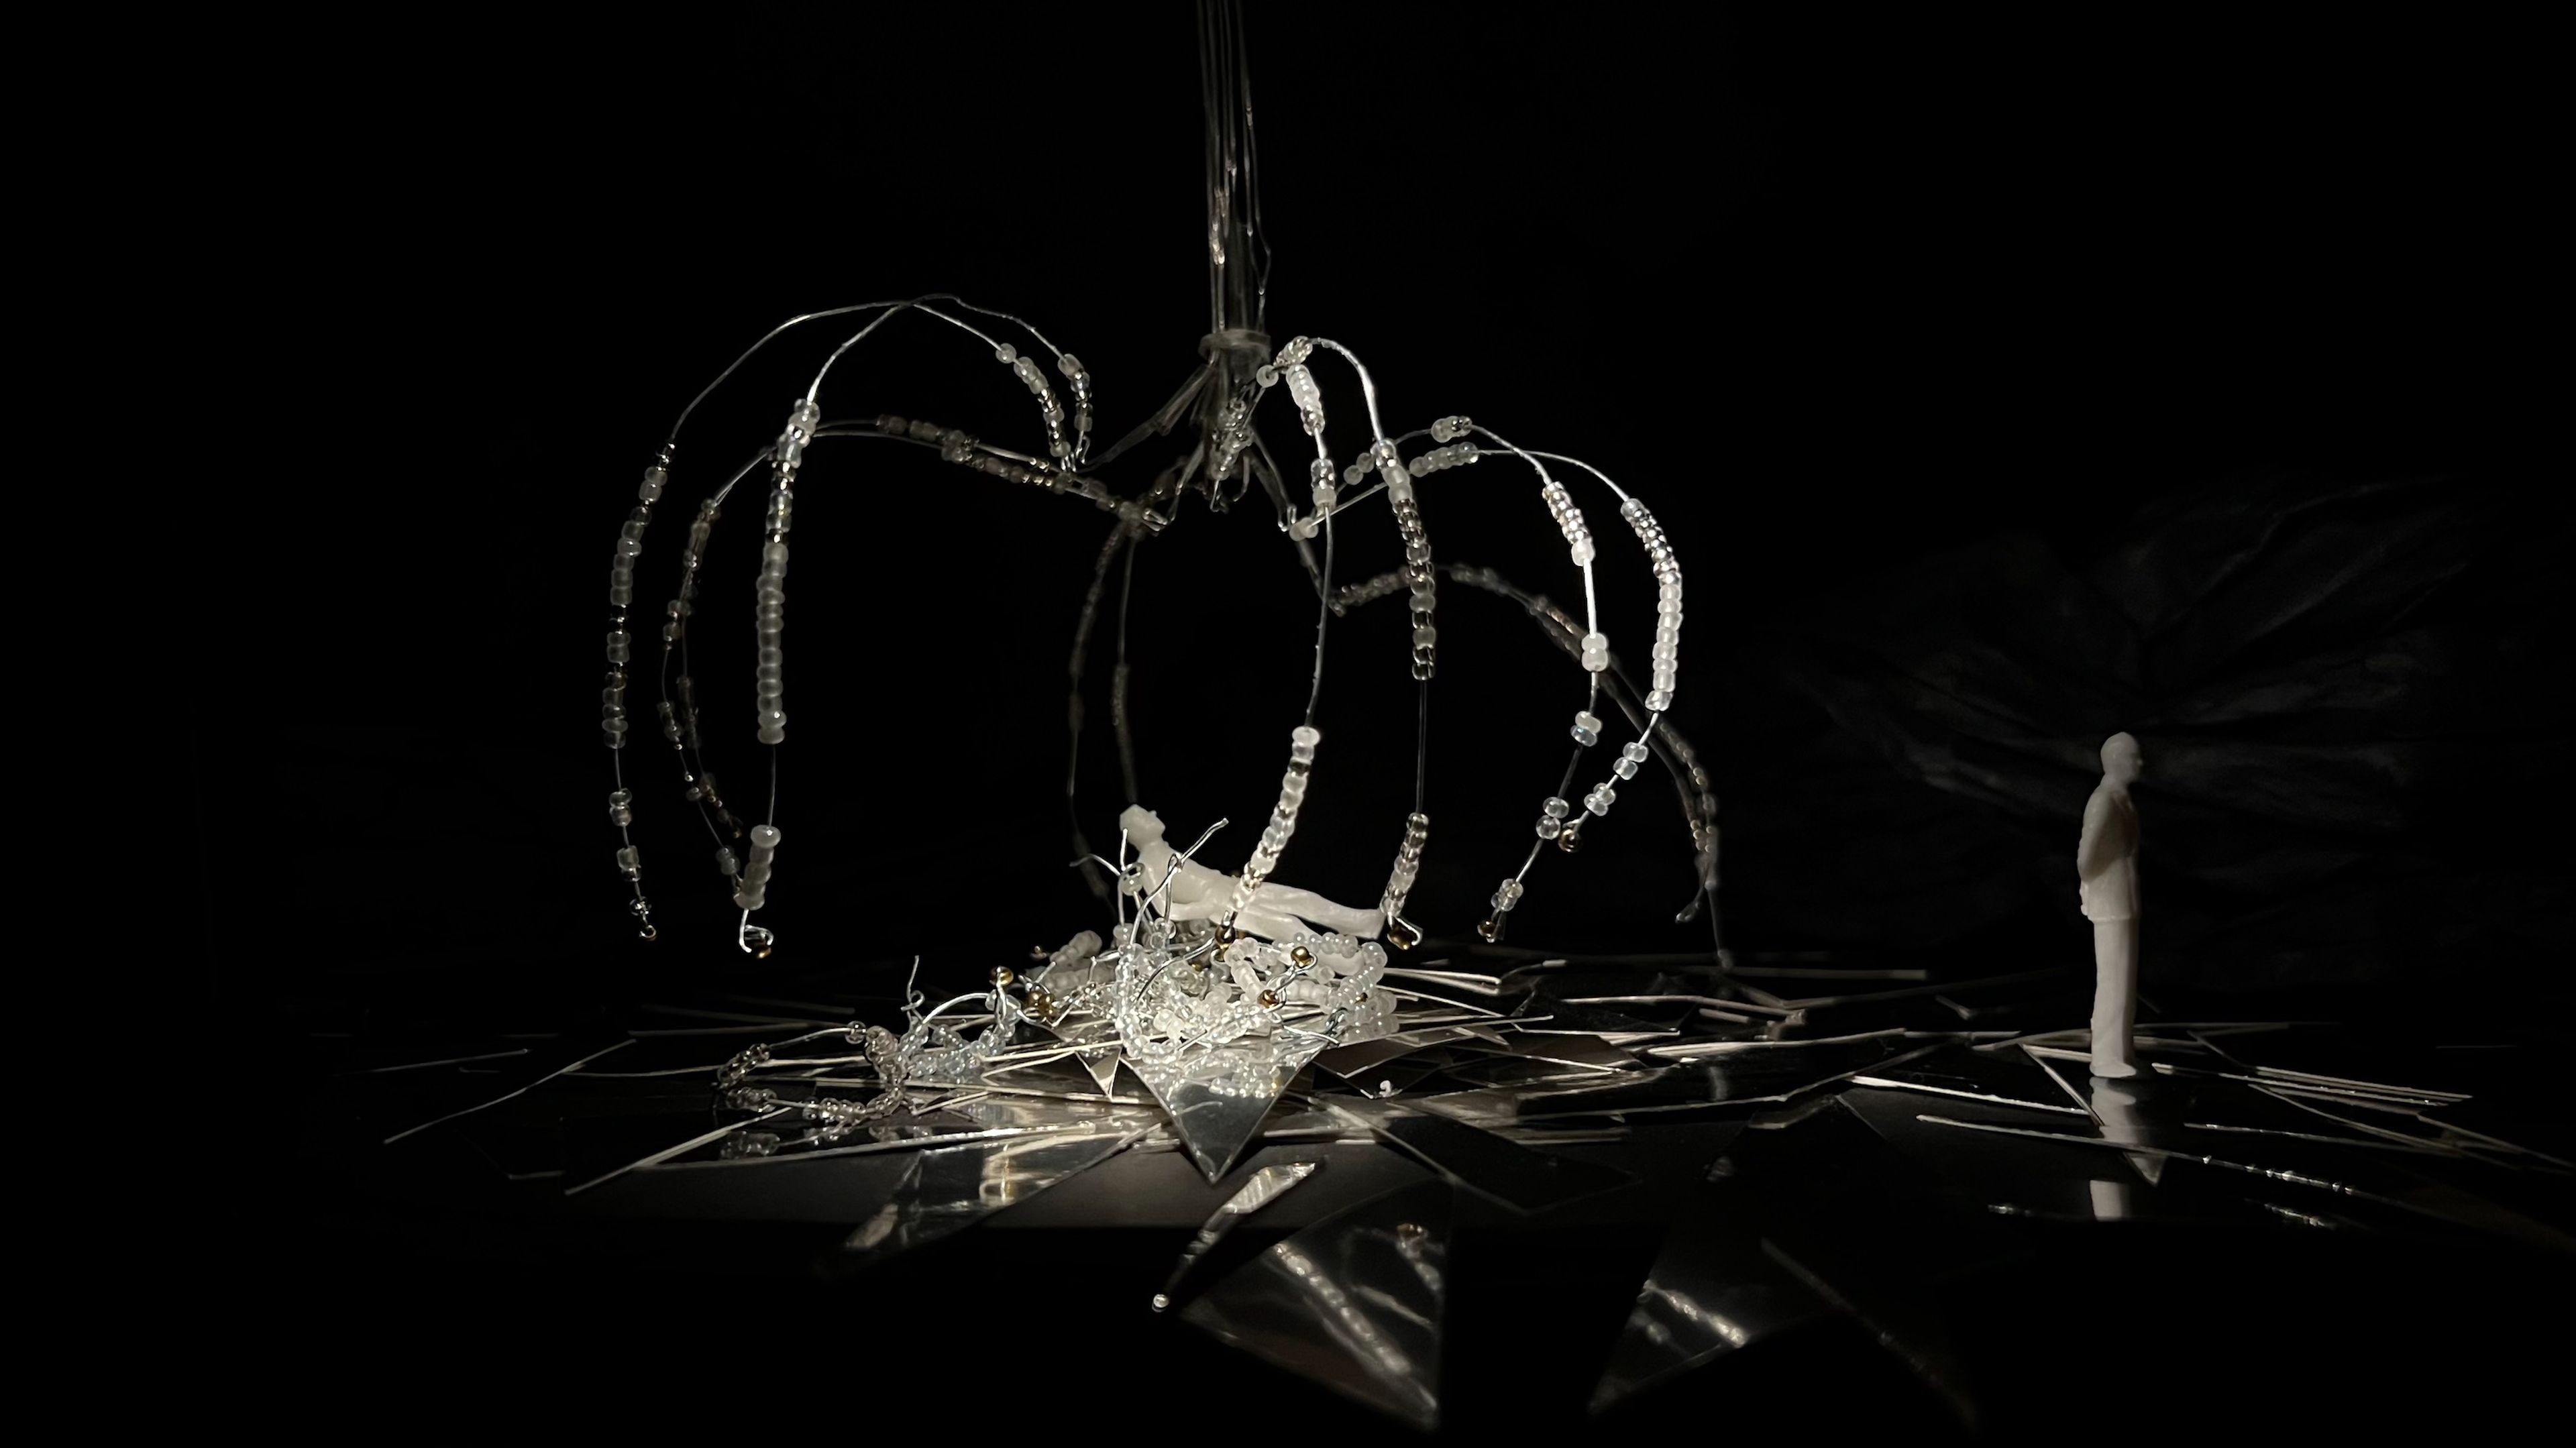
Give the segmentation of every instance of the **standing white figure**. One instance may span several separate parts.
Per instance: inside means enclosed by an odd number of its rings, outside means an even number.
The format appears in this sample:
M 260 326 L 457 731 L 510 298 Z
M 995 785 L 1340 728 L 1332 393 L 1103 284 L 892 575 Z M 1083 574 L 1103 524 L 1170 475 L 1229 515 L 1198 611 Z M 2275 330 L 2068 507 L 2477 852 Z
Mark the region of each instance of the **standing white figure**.
M 2114 735 L 2102 745 L 2103 778 L 2087 802 L 2077 856 L 2080 901 L 2084 915 L 2093 923 L 2098 986 L 2091 1023 L 2090 1070 L 2095 1077 L 2118 1079 L 2139 1075 L 2133 1038 L 2140 943 L 2139 896 L 2136 865 L 2140 829 L 2128 788 L 2141 774 L 2143 762 L 2137 740 L 2125 732 Z
M 1158 910 L 1173 920 L 1213 920 L 1222 916 L 1231 896 L 1235 878 L 1193 861 L 1180 859 L 1166 840 L 1163 823 L 1153 813 L 1132 805 L 1120 816 L 1120 824 L 1142 868 L 1139 894 L 1150 898 L 1163 891 Z M 1374 938 L 1384 923 L 1383 912 L 1344 906 L 1308 891 L 1266 882 L 1254 891 L 1248 904 L 1233 923 L 1244 933 L 1276 942 L 1291 939 L 1309 924 L 1352 936 Z

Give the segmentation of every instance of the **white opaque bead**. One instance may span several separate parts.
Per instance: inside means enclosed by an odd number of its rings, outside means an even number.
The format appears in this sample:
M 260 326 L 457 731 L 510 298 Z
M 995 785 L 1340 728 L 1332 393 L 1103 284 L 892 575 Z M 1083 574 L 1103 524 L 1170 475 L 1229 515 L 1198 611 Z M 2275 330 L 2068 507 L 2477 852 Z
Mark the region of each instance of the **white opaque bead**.
M 1299 364 L 1287 367 L 1282 374 L 1295 404 L 1300 411 L 1305 429 L 1309 434 L 1320 434 L 1325 424 L 1325 416 L 1319 388 L 1308 369 Z
M 1408 892 L 1418 875 L 1421 856 L 1426 842 L 1429 824 L 1427 815 L 1416 813 L 1408 817 L 1404 836 L 1381 905 L 1390 921 L 1401 912 Z
M 784 836 L 774 825 L 762 824 L 751 829 L 749 857 L 739 878 L 734 897 L 737 907 L 747 911 L 761 909 L 765 902 L 765 888 L 773 873 L 775 851 Z M 724 858 L 720 851 L 719 862 Z
M 1669 688 L 1658 688 L 1648 695 L 1646 702 L 1650 711 L 1661 712 L 1670 709 L 1673 695 Z

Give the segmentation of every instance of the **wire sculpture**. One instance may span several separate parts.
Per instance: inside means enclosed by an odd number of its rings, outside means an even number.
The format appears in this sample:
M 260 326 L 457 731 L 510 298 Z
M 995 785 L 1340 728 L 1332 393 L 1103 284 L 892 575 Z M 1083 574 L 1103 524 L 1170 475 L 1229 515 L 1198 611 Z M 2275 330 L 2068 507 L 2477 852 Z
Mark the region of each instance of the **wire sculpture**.
M 1463 415 L 1390 434 L 1374 377 L 1350 346 L 1305 334 L 1274 347 L 1265 322 L 1269 259 L 1260 212 L 1248 62 L 1236 0 L 1211 0 L 1200 7 L 1210 319 L 1198 366 L 1158 410 L 1096 454 L 1097 391 L 1086 366 L 1021 317 L 940 294 L 859 303 L 793 316 L 761 337 L 683 407 L 643 476 L 612 553 L 602 727 L 614 770 L 609 812 L 640 936 L 657 937 L 632 828 L 638 804 L 625 769 L 631 676 L 641 646 L 634 580 L 648 530 L 673 483 L 679 437 L 698 408 L 764 348 L 838 318 L 856 326 L 823 357 L 777 436 L 705 494 L 687 528 L 677 592 L 663 607 L 654 712 L 684 795 L 716 842 L 715 861 L 738 910 L 738 946 L 766 957 L 777 939 L 756 920 L 780 869 L 778 762 L 787 734 L 783 665 L 786 591 L 797 479 L 811 447 L 865 437 L 934 450 L 945 463 L 1083 502 L 1113 516 L 1078 621 L 1069 660 L 1071 752 L 1079 759 L 1087 655 L 1114 565 L 1129 590 L 1138 544 L 1178 525 L 1194 497 L 1215 514 L 1261 490 L 1316 593 L 1313 671 L 1274 804 L 1242 867 L 1223 876 L 1194 859 L 1217 826 L 1177 853 L 1138 804 L 1122 618 L 1110 697 L 1128 803 L 1114 860 L 1088 845 L 1071 763 L 1065 785 L 1077 859 L 1117 919 L 1106 942 L 1088 931 L 1026 973 L 997 969 L 990 988 L 925 1012 L 910 998 L 906 1034 L 850 1027 L 892 1110 L 908 1090 L 965 1087 L 994 1062 L 1027 1060 L 1022 1025 L 1055 1036 L 1051 1050 L 1098 1070 L 1124 1059 L 1167 1100 L 1196 1057 L 1224 1057 L 1224 1070 L 1193 1075 L 1198 1085 L 1268 1103 L 1280 1077 L 1320 1050 L 1385 1033 L 1392 1011 L 1378 984 L 1390 952 L 1410 950 L 1423 934 L 1405 915 L 1430 837 L 1425 801 L 1442 576 L 1517 602 L 1584 676 L 1563 771 L 1539 806 L 1528 851 L 1496 887 L 1477 933 L 1496 942 L 1548 845 L 1575 853 L 1650 759 L 1674 779 L 1696 866 L 1696 889 L 1678 919 L 1706 912 L 1716 941 L 1716 805 L 1705 768 L 1666 719 L 1676 691 L 1684 580 L 1675 548 L 1644 502 L 1583 460 L 1521 446 Z M 1318 748 L 1326 637 L 1336 616 L 1402 592 L 1407 598 L 1416 735 L 1413 808 L 1401 824 L 1394 861 L 1374 909 L 1353 910 L 1271 880 L 1300 820 Z M 1023 452 L 939 423 L 892 413 L 826 416 L 825 387 L 837 362 L 899 320 L 926 319 L 981 346 L 1027 395 L 1043 442 Z M 767 762 L 768 786 L 756 803 L 721 789 L 709 769 L 692 640 L 701 572 L 727 501 L 763 469 L 752 733 Z M 1525 466 L 1583 584 L 1580 617 L 1483 570 L 1435 562 L 1421 494 L 1431 477 L 1492 461 Z M 1657 613 L 1642 689 L 1613 655 L 1593 586 L 1598 547 L 1566 479 L 1612 495 L 1657 586 Z M 1335 585 L 1336 522 L 1382 498 L 1403 550 L 1403 567 L 1355 585 Z M 1132 496 L 1111 490 L 1106 470 L 1188 422 L 1192 445 Z M 1264 400 L 1283 393 L 1312 449 L 1299 487 L 1256 423 Z M 1329 441 L 1325 380 L 1344 370 L 1357 385 L 1366 438 L 1342 454 Z M 1587 771 L 1592 752 L 1620 733 L 1629 736 Z

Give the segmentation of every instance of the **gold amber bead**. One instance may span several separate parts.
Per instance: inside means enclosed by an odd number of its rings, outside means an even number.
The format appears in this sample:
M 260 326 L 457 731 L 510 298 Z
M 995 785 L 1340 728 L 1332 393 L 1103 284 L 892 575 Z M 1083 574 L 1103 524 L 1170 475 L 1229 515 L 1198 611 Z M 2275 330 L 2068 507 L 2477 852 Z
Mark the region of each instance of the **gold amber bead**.
M 1479 923 L 1477 930 L 1480 937 L 1488 943 L 1495 942 L 1500 932 L 1497 920 L 1490 918 Z
M 996 967 L 993 972 L 993 982 L 998 987 L 1006 987 L 1014 983 L 1016 975 L 1013 969 L 1007 965 Z
M 1384 932 L 1385 943 L 1394 950 L 1405 951 L 1412 949 L 1419 941 L 1419 936 L 1402 921 L 1391 921 Z
M 1314 956 L 1305 946 L 1294 946 L 1289 953 L 1294 963 L 1301 966 L 1313 964 Z
M 1280 998 L 1274 990 L 1265 989 L 1259 993 L 1257 1000 L 1259 1005 L 1265 1009 L 1276 1008 L 1280 1003 Z
M 1558 837 L 1557 844 L 1562 851 L 1569 853 L 1579 852 L 1582 847 L 1582 837 L 1577 830 L 1567 830 Z

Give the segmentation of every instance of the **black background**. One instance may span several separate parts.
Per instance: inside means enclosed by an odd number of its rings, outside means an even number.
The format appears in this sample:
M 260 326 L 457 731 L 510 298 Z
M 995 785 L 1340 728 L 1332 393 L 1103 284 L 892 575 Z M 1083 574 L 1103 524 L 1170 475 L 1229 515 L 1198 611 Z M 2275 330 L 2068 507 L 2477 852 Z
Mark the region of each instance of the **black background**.
M 1371 364 L 1395 431 L 1453 412 L 1600 465 L 1656 506 L 1691 579 L 1678 724 L 1714 768 L 1727 812 L 1727 939 L 1749 949 L 1949 947 L 2021 968 L 2085 948 L 2064 871 L 2093 744 L 2133 718 L 2043 696 L 2019 700 L 2063 746 L 2036 814 L 1945 789 L 1831 695 L 1865 675 L 1813 641 L 1819 618 L 1933 615 L 1914 664 L 2010 645 L 2048 566 L 2089 569 L 2148 517 L 2413 480 L 2460 504 L 2461 578 L 2440 616 L 2467 662 L 2362 725 L 2445 736 L 2494 767 L 2389 776 L 2366 852 L 2410 862 L 2368 889 L 2505 876 L 2470 933 L 2311 953 L 2262 928 L 2261 885 L 2148 942 L 2149 985 L 2337 988 L 2333 1009 L 2402 1012 L 2564 963 L 2566 841 L 2538 807 L 2565 779 L 2565 724 L 2548 713 L 2566 535 L 2562 468 L 2543 439 L 2549 190 L 2533 34 L 2470 19 L 2066 11 L 2005 18 L 1653 9 L 1409 9 L 1256 5 L 1251 20 L 1274 336 L 1332 335 Z M 942 289 L 1027 316 L 1091 367 L 1113 438 L 1185 379 L 1206 324 L 1197 61 L 1188 6 L 384 20 L 331 35 L 241 33 L 205 108 L 173 137 L 210 207 L 209 249 L 246 385 L 232 427 L 293 434 L 257 544 L 281 563 L 223 570 L 246 622 L 201 660 L 222 721 L 195 748 L 211 989 L 280 1023 L 322 997 L 485 998 L 500 984 L 585 1001 L 667 980 L 739 983 L 818 961 L 923 959 L 933 981 L 1101 921 L 1065 860 L 1062 660 L 1106 517 L 871 443 L 824 444 L 800 486 L 775 964 L 750 963 L 642 704 L 630 758 L 661 941 L 635 943 L 614 869 L 595 698 L 608 544 L 672 415 L 745 344 L 796 311 Z M 1302 695 L 1313 608 L 1265 512 L 1191 508 L 1140 556 L 1135 663 L 1144 798 L 1181 833 L 1232 816 L 1210 858 L 1234 865 L 1266 808 Z M 1469 930 L 1555 779 L 1578 684 L 1508 608 L 1447 587 L 1434 722 L 1432 855 L 1412 913 L 1450 936 Z M 1333 628 L 1317 786 L 1281 877 L 1358 903 L 1380 888 L 1412 785 L 1400 618 L 1370 610 Z M 1691 875 L 1666 799 L 1636 789 L 1584 857 L 1543 861 L 1513 930 L 1523 943 L 1687 950 L 1707 934 L 1670 923 Z M 833 376 L 825 416 L 921 415 L 1031 447 L 1025 395 L 967 338 L 898 322 Z M 773 349 L 692 421 L 637 589 L 641 616 L 667 595 L 689 507 L 772 436 L 833 334 Z M 1492 461 L 1424 488 L 1435 547 L 1563 599 L 1573 582 L 1527 476 Z M 751 795 L 749 540 L 736 505 L 700 613 L 713 768 Z M 2159 734 L 2146 728 L 2150 880 L 2235 848 L 2224 816 L 2158 808 Z M 1946 557 L 2016 535 L 1982 579 L 2006 600 L 1990 634 L 1916 581 Z M 1633 652 L 1646 592 L 1598 494 L 1606 629 Z M 1103 839 L 1120 803 L 1096 672 L 1083 823 Z M 1366 510 L 1342 534 L 1341 578 L 1392 566 L 1392 530 Z M 1338 453 L 1357 445 L 1358 395 L 1326 371 Z M 1133 493 L 1171 454 L 1149 446 L 1107 476 Z M 2332 550 L 2276 565 L 2340 587 Z M 2342 562 L 2377 567 L 2367 509 Z M 297 912 L 291 947 L 262 930 L 281 898 Z M 1264 412 L 1273 452 L 1296 455 L 1294 423 Z
M 1957 800 L 1815 698 L 1839 667 L 1799 632 L 1855 598 L 1919 613 L 1925 560 L 2005 535 L 2070 568 L 2112 549 L 2140 509 L 2417 478 L 2476 500 L 2467 545 L 2490 612 L 2452 620 L 2474 633 L 2556 603 L 2564 513 L 2538 464 L 2542 130 L 2516 35 L 2463 21 L 1880 18 L 1612 10 L 1451 13 L 1319 5 L 1251 17 L 1274 335 L 1335 335 L 1371 363 L 1394 431 L 1462 410 L 1524 443 L 1592 459 L 1654 504 L 1685 560 L 1691 608 L 1678 724 L 1713 764 L 1726 810 L 1729 943 L 1772 949 L 2080 939 L 2060 869 L 2093 742 L 2137 717 L 2030 697 L 2063 820 Z M 1030 317 L 1098 377 L 1106 441 L 1185 378 L 1206 325 L 1196 55 L 1186 7 L 1112 12 L 932 9 L 386 31 L 361 45 L 367 64 L 303 64 L 235 89 L 199 143 L 239 218 L 233 297 L 286 360 L 252 416 L 307 419 L 335 441 L 285 468 L 298 565 L 241 579 L 280 626 L 247 629 L 222 678 L 246 753 L 201 755 L 212 920 L 287 876 L 326 949 L 228 963 L 268 986 L 741 968 L 704 833 L 684 815 L 639 688 L 639 836 L 665 935 L 646 960 L 627 937 L 594 720 L 604 555 L 669 417 L 742 346 L 794 311 L 941 288 Z M 793 704 L 773 919 L 789 949 L 894 958 L 1063 938 L 1094 909 L 1064 862 L 1062 656 L 1107 519 L 876 444 L 828 444 L 801 494 Z M 1143 555 L 1134 599 L 1142 794 L 1180 832 L 1235 818 L 1210 858 L 1231 865 L 1266 803 L 1302 687 L 1311 607 L 1265 510 L 1191 511 Z M 1438 933 L 1467 930 L 1555 776 L 1577 684 L 1508 608 L 1452 587 L 1434 712 L 1433 857 L 1415 911 Z M 1357 901 L 1376 891 L 1406 808 L 1410 700 L 1391 603 L 1334 630 L 1318 791 L 1285 877 Z M 2526 768 L 2563 778 L 2563 727 L 2531 711 L 2542 656 L 2476 658 L 2480 717 L 2429 727 L 2510 734 L 2505 780 L 2418 774 L 2386 782 L 2377 845 L 2530 871 L 2566 849 L 2527 812 L 2481 798 Z M 1658 785 L 1577 861 L 1544 863 L 1516 922 L 1520 939 L 1689 948 L 1687 852 Z M 899 412 L 1035 445 L 1024 394 L 964 335 L 899 322 L 837 371 L 826 417 Z M 815 330 L 748 367 L 694 419 L 637 590 L 642 616 L 668 594 L 688 508 L 771 436 L 830 337 Z M 1573 584 L 1526 476 L 1488 462 L 1426 498 L 1436 548 L 1562 598 Z M 756 795 L 745 640 L 726 629 L 752 567 L 739 505 L 719 539 L 698 635 L 717 777 Z M 1630 541 L 1594 492 L 1613 644 L 1643 640 Z M 2141 795 L 2158 857 L 2185 863 L 2225 850 L 2228 820 L 2157 819 L 2153 774 Z M 1111 839 L 1118 792 L 1096 665 L 1084 825 Z M 1353 515 L 1338 574 L 1362 578 L 1395 561 L 1384 519 Z M 2288 974 L 2351 983 L 2456 968 L 2438 952 Z M 2328 585 L 2375 546 L 2366 516 L 2352 539 L 2293 563 Z M 1928 677 L 1982 625 L 1966 614 L 1906 660 Z M 2502 913 L 2549 917 L 2563 940 L 2564 894 L 2521 889 Z M 1170 456 L 1148 447 L 1108 476 L 1132 493 Z M 1974 890 L 1939 873 L 1958 858 L 2010 864 Z M 1335 415 L 1359 433 L 1357 393 L 1328 371 Z M 1266 424 L 1276 453 L 1304 445 L 1285 415 Z M 2188 971 L 2168 931 L 2148 969 Z M 2251 984 L 2283 946 L 2238 951 Z

